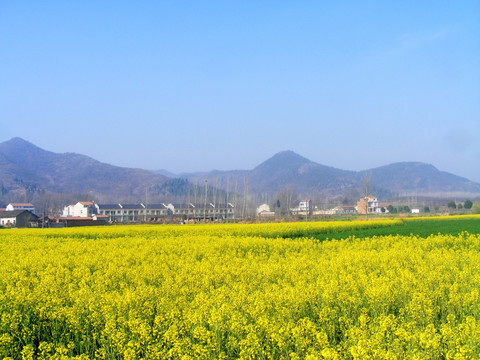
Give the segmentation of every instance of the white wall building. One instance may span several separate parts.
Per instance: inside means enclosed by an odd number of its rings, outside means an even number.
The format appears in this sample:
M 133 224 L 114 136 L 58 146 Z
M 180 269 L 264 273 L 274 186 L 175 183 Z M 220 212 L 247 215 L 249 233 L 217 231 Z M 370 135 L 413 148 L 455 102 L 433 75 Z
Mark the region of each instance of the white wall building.
M 365 197 L 360 199 L 357 203 L 357 211 L 359 214 L 374 213 L 381 213 L 381 208 L 379 207 L 379 203 L 377 198 L 371 195 L 369 195 Z
M 7 205 L 5 210 L 8 211 L 23 210 L 27 210 L 33 213 L 35 213 L 34 205 L 30 203 L 11 203 Z
M 257 206 L 256 212 L 257 216 L 262 217 L 264 217 L 275 216 L 275 212 L 274 212 L 270 210 L 270 206 L 267 204 L 263 204 L 258 207 Z
M 62 217 L 91 217 L 96 214 L 97 214 L 97 208 L 96 208 L 94 203 L 92 202 L 83 202 L 83 201 L 77 203 L 73 205 L 69 205 L 64 208 L 62 215 Z
M 293 215 L 303 214 L 307 214 L 310 213 L 311 205 L 311 200 L 307 199 L 305 200 L 301 200 L 299 203 L 298 207 L 290 209 Z

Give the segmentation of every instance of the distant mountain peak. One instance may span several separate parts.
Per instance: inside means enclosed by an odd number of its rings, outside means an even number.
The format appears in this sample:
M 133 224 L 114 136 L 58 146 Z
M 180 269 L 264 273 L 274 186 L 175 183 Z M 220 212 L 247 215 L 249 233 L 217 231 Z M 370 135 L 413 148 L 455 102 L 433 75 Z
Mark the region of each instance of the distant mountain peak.
M 406 161 L 408 162 L 398 162 L 378 167 L 378 169 L 387 168 L 393 169 L 398 171 L 405 170 L 411 171 L 415 170 L 430 171 L 439 171 L 434 165 L 426 163 L 420 162 L 410 161 Z
M 16 143 L 14 142 L 23 143 L 29 143 L 29 142 L 20 137 L 14 137 L 9 140 L 5 142 Z
M 0 186 L 9 197 L 30 194 L 41 194 L 45 191 L 57 193 L 88 193 L 111 199 L 138 198 L 145 196 L 146 185 L 159 190 L 157 194 L 181 194 L 177 183 L 170 184 L 164 175 L 175 175 L 164 170 L 155 173 L 139 169 L 122 168 L 102 163 L 87 156 L 73 153 L 58 154 L 42 149 L 19 137 L 15 137 L 0 144 Z M 275 154 L 252 170 L 216 171 L 205 173 L 176 175 L 201 185 L 205 179 L 209 179 L 209 183 L 229 191 L 242 192 L 245 186 L 251 194 L 274 194 L 289 188 L 308 196 L 319 194 L 326 196 L 349 196 L 357 189 L 363 189 L 362 176 L 366 171 L 351 171 L 339 169 L 314 162 L 288 149 Z M 430 164 L 412 161 L 395 163 L 367 170 L 371 175 L 371 184 L 377 193 L 375 195 L 383 197 L 410 194 L 480 194 L 480 184 L 468 180 L 449 173 L 440 171 Z M 185 192 L 188 186 L 181 183 L 181 190 Z
M 291 150 L 283 150 L 285 151 L 281 151 L 272 156 L 272 158 L 278 157 L 285 158 L 302 159 L 302 160 L 310 162 L 311 161 Z
M 12 138 L 2 143 L 2 144 L 10 146 L 33 146 L 37 147 L 35 145 L 27 141 L 22 138 L 18 137 L 14 137 Z
M 312 161 L 298 154 L 291 150 L 282 151 L 277 153 L 256 167 L 255 169 L 266 168 L 290 167 L 294 166 L 299 167 L 303 165 L 308 163 L 312 163 Z
M 146 187 L 163 186 L 168 178 L 149 171 L 140 169 L 123 168 L 103 163 L 84 155 L 72 153 L 59 154 L 44 150 L 21 138 L 16 137 L 0 144 L 0 181 L 3 191 L 13 196 L 40 196 L 43 192 L 62 193 L 88 193 L 112 199 L 131 197 L 140 198 L 144 196 Z

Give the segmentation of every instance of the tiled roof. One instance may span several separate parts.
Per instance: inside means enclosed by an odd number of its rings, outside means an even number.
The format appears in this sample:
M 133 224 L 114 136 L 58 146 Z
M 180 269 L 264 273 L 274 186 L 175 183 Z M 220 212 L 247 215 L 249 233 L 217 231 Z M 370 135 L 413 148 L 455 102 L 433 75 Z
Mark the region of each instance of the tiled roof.
M 144 206 L 141 204 L 120 204 L 123 209 L 125 210 L 129 210 L 144 209 Z
M 93 206 L 94 204 L 95 203 L 91 202 L 79 201 L 81 202 L 77 202 L 79 203 L 86 206 Z
M 203 203 L 198 203 L 196 204 L 192 204 L 192 207 L 199 209 L 201 209 L 205 208 L 205 204 Z M 209 208 L 213 207 L 213 205 L 209 203 L 208 202 L 206 207 Z
M 34 205 L 30 203 L 11 203 L 8 205 L 16 206 L 29 207 L 33 207 Z
M 0 218 L 9 218 L 16 217 L 24 212 L 28 212 L 33 215 L 36 216 L 36 215 L 32 213 L 27 210 L 15 210 L 11 211 L 0 211 Z
M 167 206 L 164 204 L 146 204 L 146 208 L 150 210 L 163 209 L 167 209 Z
M 98 208 L 101 209 L 121 209 L 122 207 L 121 208 L 120 204 L 97 204 Z
M 192 204 L 168 204 L 171 205 L 176 209 L 184 209 L 188 208 L 193 207 Z
M 225 204 L 226 203 L 222 203 L 220 204 L 216 204 L 215 207 L 218 208 L 233 208 L 233 205 L 231 203 Z

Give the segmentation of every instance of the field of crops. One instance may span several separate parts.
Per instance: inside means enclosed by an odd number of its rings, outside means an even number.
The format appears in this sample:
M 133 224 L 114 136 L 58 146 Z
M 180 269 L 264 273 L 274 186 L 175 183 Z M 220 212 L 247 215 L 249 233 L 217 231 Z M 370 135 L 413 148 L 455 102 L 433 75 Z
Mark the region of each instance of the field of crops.
M 235 225 L 132 226 L 56 229 L 0 230 L 0 358 L 27 359 L 92 359 L 409 359 L 471 359 L 480 357 L 480 234 L 467 232 L 442 234 L 432 229 L 430 236 L 406 235 L 373 235 L 401 226 L 401 220 Z M 330 239 L 339 233 L 348 235 L 342 240 L 320 240 L 313 238 L 322 234 Z M 373 236 L 358 238 L 349 235 L 370 230 Z M 467 223 L 477 227 L 480 217 L 471 217 Z M 419 227 L 429 226 L 428 219 L 423 222 Z

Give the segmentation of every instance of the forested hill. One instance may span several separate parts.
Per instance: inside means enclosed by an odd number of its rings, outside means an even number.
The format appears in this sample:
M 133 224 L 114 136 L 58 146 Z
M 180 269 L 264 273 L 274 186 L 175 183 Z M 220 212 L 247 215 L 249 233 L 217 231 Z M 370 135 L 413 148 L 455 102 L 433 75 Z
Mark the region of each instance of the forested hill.
M 184 198 L 194 185 L 203 184 L 207 179 L 209 187 L 217 187 L 231 193 L 248 194 L 257 196 L 270 195 L 286 190 L 294 190 L 298 195 L 313 196 L 320 194 L 326 196 L 342 196 L 361 193 L 365 181 L 368 177 L 371 192 L 380 197 L 391 197 L 408 195 L 455 196 L 480 196 L 480 184 L 458 176 L 438 170 L 433 165 L 416 162 L 397 163 L 363 171 L 349 171 L 316 163 L 291 151 L 284 151 L 276 154 L 251 170 L 217 171 L 180 175 L 175 179 L 148 170 L 119 167 L 100 162 L 84 155 L 72 153 L 59 154 L 44 150 L 20 138 L 14 138 L 0 144 L 0 197 L 3 202 L 25 200 L 29 201 L 45 194 L 70 194 L 75 199 L 79 198 L 78 194 L 82 194 L 83 199 L 96 199 L 100 201 L 138 201 L 148 196 L 153 199 L 177 199 Z
M 143 169 L 125 168 L 102 163 L 87 156 L 73 153 L 67 153 L 59 154 L 44 150 L 20 138 L 14 138 L 0 144 L 0 187 L 3 197 L 9 199 L 21 198 L 24 194 L 29 201 L 37 195 L 47 192 L 55 193 L 86 194 L 105 200 L 118 201 L 125 199 L 142 199 L 145 195 L 146 188 L 155 189 L 164 194 L 185 192 L 186 180 L 180 183 L 164 176 Z
M 223 188 L 236 188 L 242 193 L 246 186 L 250 194 L 274 194 L 289 188 L 300 194 L 310 195 L 321 194 L 325 196 L 342 196 L 350 192 L 362 193 L 365 180 L 368 179 L 371 191 L 382 197 L 392 197 L 408 195 L 446 196 L 463 195 L 475 195 L 480 196 L 480 184 L 458 176 L 436 169 L 433 165 L 417 162 L 401 162 L 362 171 L 349 171 L 316 163 L 291 151 L 284 151 L 276 154 L 252 170 L 218 171 L 180 175 L 195 183 L 207 179 Z

